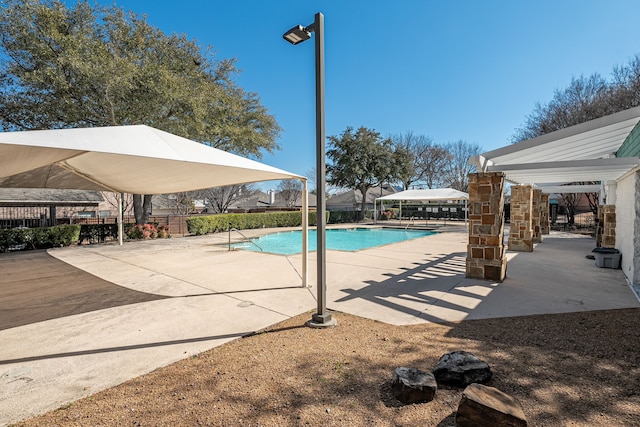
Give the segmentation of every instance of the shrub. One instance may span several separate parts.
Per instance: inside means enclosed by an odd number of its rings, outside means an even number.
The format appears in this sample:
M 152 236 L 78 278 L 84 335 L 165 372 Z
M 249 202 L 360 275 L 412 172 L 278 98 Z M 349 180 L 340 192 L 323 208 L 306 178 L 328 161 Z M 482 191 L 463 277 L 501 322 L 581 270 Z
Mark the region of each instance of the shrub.
M 349 223 L 358 222 L 359 216 L 360 211 L 330 211 L 330 215 L 328 218 L 328 223 L 334 224 L 343 223 Z
M 80 233 L 80 225 L 62 225 L 58 226 L 41 228 L 26 228 L 0 229 L 0 251 L 5 252 L 15 249 L 42 249 L 54 247 L 68 246 L 79 241 Z
M 170 233 L 169 232 L 169 227 L 167 226 L 160 226 L 156 229 L 158 230 L 157 235 L 158 238 L 167 238 L 171 237 Z
M 385 220 L 387 221 L 394 217 L 394 212 L 390 210 L 386 210 L 381 213 L 379 219 L 381 220 Z
M 162 226 L 157 228 L 155 224 L 148 223 L 143 225 L 139 224 L 134 225 L 130 225 L 126 228 L 125 233 L 129 239 L 145 239 L 166 238 L 170 237 L 167 226 Z
M 50 235 L 50 241 L 54 247 L 59 247 L 68 246 L 79 241 L 80 231 L 80 225 L 60 225 L 60 226 L 49 227 Z
M 103 242 L 108 239 L 117 239 L 118 235 L 118 224 L 81 224 L 80 235 L 80 242 L 89 241 L 87 242 L 92 243 Z
M 289 212 L 276 212 L 254 213 L 230 214 L 220 214 L 208 216 L 201 216 L 191 217 L 187 219 L 187 227 L 190 234 L 200 235 L 228 230 L 229 228 L 244 229 L 266 228 L 287 227 L 296 227 L 301 225 L 302 219 L 301 211 L 291 211 Z M 308 220 L 310 225 L 316 225 L 316 212 L 309 212 Z M 326 216 L 329 217 L 328 211 Z

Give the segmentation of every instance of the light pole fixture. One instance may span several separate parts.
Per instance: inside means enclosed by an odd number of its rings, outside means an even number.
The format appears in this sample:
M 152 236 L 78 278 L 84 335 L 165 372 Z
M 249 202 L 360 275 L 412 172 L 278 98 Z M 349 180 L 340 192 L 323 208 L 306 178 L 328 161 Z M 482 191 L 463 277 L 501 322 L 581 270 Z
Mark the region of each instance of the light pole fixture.
M 326 309 L 326 207 L 325 184 L 326 180 L 325 147 L 325 100 L 324 85 L 325 81 L 324 72 L 324 17 L 322 13 L 316 13 L 314 23 L 305 27 L 298 25 L 283 34 L 283 38 L 294 45 L 301 43 L 311 38 L 311 33 L 315 32 L 315 67 L 316 89 L 316 150 L 317 218 L 317 311 L 306 324 L 312 327 L 328 327 L 336 325 L 336 321 Z
M 300 25 L 297 25 L 285 33 L 283 36 L 284 39 L 295 45 L 307 40 L 310 39 L 312 30 L 307 28 Z

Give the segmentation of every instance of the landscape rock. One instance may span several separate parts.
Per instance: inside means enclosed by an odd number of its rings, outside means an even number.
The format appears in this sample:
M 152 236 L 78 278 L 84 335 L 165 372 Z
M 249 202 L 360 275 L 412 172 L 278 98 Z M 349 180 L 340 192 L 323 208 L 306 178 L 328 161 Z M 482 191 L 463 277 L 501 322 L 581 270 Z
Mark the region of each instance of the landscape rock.
M 495 388 L 486 386 L 479 384 L 471 384 L 464 390 L 462 398 L 458 406 L 455 420 L 457 427 L 526 427 L 528 423 L 521 406 L 510 396 Z
M 432 371 L 438 383 L 448 384 L 463 387 L 473 383 L 485 384 L 492 378 L 493 374 L 488 364 L 469 352 L 463 351 L 455 351 L 442 356 Z
M 400 401 L 407 404 L 433 401 L 435 397 L 437 389 L 437 384 L 435 378 L 432 373 L 419 370 L 415 368 L 398 367 L 394 369 L 392 381 L 392 389 L 395 397 Z

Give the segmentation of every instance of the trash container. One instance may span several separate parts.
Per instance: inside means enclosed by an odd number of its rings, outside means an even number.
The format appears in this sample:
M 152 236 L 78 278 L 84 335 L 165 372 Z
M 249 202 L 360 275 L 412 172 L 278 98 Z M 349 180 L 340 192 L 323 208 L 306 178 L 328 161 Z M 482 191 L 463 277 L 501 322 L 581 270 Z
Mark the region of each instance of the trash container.
M 609 268 L 616 269 L 620 268 L 620 263 L 621 255 L 618 249 L 612 248 L 594 248 L 593 251 L 596 263 L 597 266 L 601 268 Z

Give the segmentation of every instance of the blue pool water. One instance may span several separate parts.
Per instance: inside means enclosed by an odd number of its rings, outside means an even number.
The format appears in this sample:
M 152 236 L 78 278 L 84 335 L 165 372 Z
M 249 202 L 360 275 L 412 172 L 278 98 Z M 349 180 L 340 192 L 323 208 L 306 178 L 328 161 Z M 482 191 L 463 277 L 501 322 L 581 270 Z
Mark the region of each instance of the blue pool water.
M 394 229 L 382 228 L 351 228 L 347 229 L 326 229 L 326 249 L 331 250 L 354 251 L 409 240 L 435 234 L 431 231 Z M 302 244 L 302 231 L 289 231 L 270 234 L 250 240 L 256 244 L 248 242 L 235 243 L 232 247 L 240 249 L 286 255 L 300 253 Z M 317 243 L 315 230 L 309 230 L 309 251 L 316 250 Z

